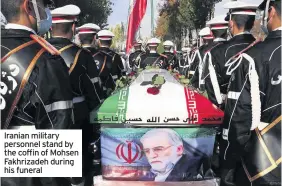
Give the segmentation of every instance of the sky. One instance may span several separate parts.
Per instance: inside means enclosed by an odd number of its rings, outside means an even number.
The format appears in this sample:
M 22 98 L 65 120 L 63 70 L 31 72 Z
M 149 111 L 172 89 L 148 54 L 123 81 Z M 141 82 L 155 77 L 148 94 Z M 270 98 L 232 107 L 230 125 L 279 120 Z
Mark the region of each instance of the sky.
M 113 12 L 108 19 L 108 23 L 110 26 L 118 24 L 122 22 L 126 23 L 128 18 L 128 10 L 130 2 L 130 0 L 111 0 L 114 4 L 113 8 L 112 6 Z M 141 23 L 141 29 L 140 29 L 142 37 L 145 37 L 150 36 L 151 32 L 151 7 L 150 0 L 148 0 L 147 6 L 146 13 Z M 157 20 L 158 14 L 158 3 L 162 0 L 154 0 L 154 15 L 156 20 Z
M 111 27 L 122 22 L 126 23 L 128 18 L 128 10 L 130 2 L 130 0 L 111 0 L 114 4 L 112 8 L 113 12 L 110 16 L 108 20 L 108 23 Z M 148 0 L 147 8 L 146 13 L 141 23 L 141 36 L 144 37 L 149 37 L 151 33 L 151 11 L 150 0 Z M 226 14 L 228 10 L 224 9 L 223 6 L 225 3 L 231 1 L 229 0 L 222 0 L 222 2 L 216 4 L 215 9 L 215 16 L 219 15 Z M 162 1 L 160 0 L 154 0 L 154 10 L 155 20 L 157 20 L 158 16 L 158 4 Z M 251 3 L 259 4 L 263 0 L 242 0 L 240 1 Z

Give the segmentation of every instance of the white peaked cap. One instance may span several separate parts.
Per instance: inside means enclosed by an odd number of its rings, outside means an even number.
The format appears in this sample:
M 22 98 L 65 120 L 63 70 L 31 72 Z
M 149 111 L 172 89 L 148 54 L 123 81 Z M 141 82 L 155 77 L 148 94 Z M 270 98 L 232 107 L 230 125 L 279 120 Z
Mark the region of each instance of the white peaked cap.
M 168 40 L 164 42 L 163 45 L 166 46 L 172 46 L 170 47 L 174 46 L 174 43 L 171 41 Z
M 143 41 L 139 39 L 134 41 L 134 46 L 138 46 L 143 44 Z
M 228 22 L 226 21 L 225 20 L 226 15 L 219 15 L 221 16 L 217 16 L 215 17 L 211 20 L 207 22 L 207 27 L 208 25 L 211 29 L 212 30 L 223 29 L 227 29 L 228 27 Z
M 243 15 L 256 15 L 256 11 L 259 5 L 260 4 L 255 4 L 239 1 L 231 1 L 233 2 L 229 2 L 224 5 L 225 10 L 226 9 L 230 9 L 232 15 L 238 14 Z
M 64 23 L 75 22 L 77 20 L 77 16 L 79 15 L 81 11 L 79 7 L 75 5 L 65 5 L 67 6 L 60 7 L 55 9 L 51 11 L 52 17 L 52 23 Z
M 107 30 L 102 30 L 97 33 L 99 34 L 97 34 L 99 39 L 102 40 L 110 40 L 115 36 L 111 31 Z
M 150 46 L 156 46 L 162 42 L 158 39 L 156 38 L 151 38 L 148 42 L 147 44 Z
M 83 34 L 96 33 L 102 29 L 97 25 L 92 23 L 88 23 L 83 25 L 82 26 L 77 28 L 76 30 L 77 30 L 79 34 Z
M 201 29 L 199 33 L 200 36 L 206 36 L 211 35 L 211 31 L 210 27 L 206 27 L 202 29 Z

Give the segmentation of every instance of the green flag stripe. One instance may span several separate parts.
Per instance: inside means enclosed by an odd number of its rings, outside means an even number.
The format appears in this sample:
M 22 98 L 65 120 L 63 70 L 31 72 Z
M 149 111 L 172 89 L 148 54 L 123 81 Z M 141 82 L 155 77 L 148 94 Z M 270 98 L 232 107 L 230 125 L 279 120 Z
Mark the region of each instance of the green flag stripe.
M 107 99 L 105 101 L 101 107 L 99 108 L 97 116 L 98 116 L 99 123 L 106 124 L 120 123 L 124 120 L 126 119 L 127 106 L 128 100 L 129 91 L 129 87 L 125 87 L 125 88 L 121 90 L 117 93 L 111 96 Z

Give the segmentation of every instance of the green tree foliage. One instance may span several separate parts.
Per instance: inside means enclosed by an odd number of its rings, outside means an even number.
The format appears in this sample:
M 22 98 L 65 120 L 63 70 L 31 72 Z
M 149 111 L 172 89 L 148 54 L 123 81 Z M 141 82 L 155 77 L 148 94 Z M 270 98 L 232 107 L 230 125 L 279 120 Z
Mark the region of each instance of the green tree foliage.
M 157 49 L 158 54 L 159 53 L 163 53 L 164 51 L 164 49 L 163 42 L 161 42 Z
M 113 3 L 109 0 L 52 0 L 53 2 L 53 7 L 59 7 L 71 4 L 77 5 L 81 9 L 81 13 L 79 16 L 79 25 L 81 25 L 87 23 L 94 23 L 98 25 L 102 28 L 106 28 L 104 27 L 108 26 L 107 23 L 108 16 L 112 13 L 112 9 L 111 7 Z
M 115 27 L 111 28 L 110 27 L 110 31 L 114 33 L 115 37 L 114 36 L 113 41 L 112 48 L 121 49 L 122 47 L 123 42 L 125 41 L 124 34 L 124 27 L 122 22 L 121 24 L 117 24 Z
M 157 26 L 155 31 L 155 35 L 160 38 L 164 38 L 168 32 L 168 25 L 169 27 L 168 22 L 169 24 L 168 20 L 169 22 L 168 17 L 166 12 L 161 15 L 160 16 L 157 22 Z
M 175 42 L 179 44 L 183 35 L 187 35 L 187 30 L 198 30 L 205 27 L 206 22 L 213 17 L 214 7 L 215 3 L 222 1 L 220 0 L 163 0 L 160 4 L 160 16 L 158 22 L 156 31 L 156 35 L 157 35 L 163 38 L 165 36 L 170 36 Z

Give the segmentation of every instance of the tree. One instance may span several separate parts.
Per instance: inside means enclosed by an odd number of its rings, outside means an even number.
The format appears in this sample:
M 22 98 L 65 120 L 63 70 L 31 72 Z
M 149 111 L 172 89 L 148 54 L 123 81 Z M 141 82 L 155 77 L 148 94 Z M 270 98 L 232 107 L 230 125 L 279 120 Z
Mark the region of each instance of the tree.
M 162 14 L 159 18 L 157 22 L 157 26 L 155 31 L 155 35 L 160 38 L 164 38 L 167 35 L 168 31 L 169 22 L 167 13 L 166 12 Z
M 113 42 L 111 47 L 114 48 L 121 50 L 123 46 L 124 38 L 124 34 L 122 28 L 123 30 L 122 26 L 122 22 L 121 24 L 117 24 L 114 28 L 110 28 L 110 31 L 114 33 L 115 37 L 113 38 Z
M 214 5 L 222 0 L 163 0 L 161 4 L 160 12 L 160 16 L 158 21 L 158 25 L 156 31 L 160 36 L 171 35 L 178 47 L 182 40 L 182 37 L 188 35 L 187 30 L 196 30 L 198 33 L 198 30 L 205 27 L 206 22 L 212 18 L 214 11 Z M 162 23 L 164 22 L 164 16 L 167 20 L 168 29 L 162 28 L 163 27 Z M 168 33 L 161 33 L 166 32 Z
M 79 16 L 79 25 L 82 25 L 86 23 L 94 23 L 98 25 L 102 28 L 104 28 L 109 25 L 107 23 L 108 16 L 112 13 L 112 8 L 110 7 L 114 4 L 109 0 L 50 0 L 53 1 L 53 6 L 55 7 L 59 7 L 64 6 L 68 4 L 72 4 L 76 5 L 81 8 L 81 13 Z

